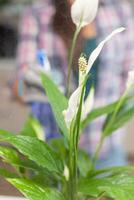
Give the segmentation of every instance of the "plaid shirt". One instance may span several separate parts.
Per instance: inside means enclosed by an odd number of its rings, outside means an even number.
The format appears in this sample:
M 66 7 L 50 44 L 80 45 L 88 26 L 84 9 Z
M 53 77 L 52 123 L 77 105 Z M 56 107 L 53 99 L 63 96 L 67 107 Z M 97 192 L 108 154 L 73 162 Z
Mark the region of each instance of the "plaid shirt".
M 20 29 L 20 35 L 18 49 L 17 54 L 18 76 L 19 79 L 23 79 L 24 73 L 28 70 L 28 66 L 35 65 L 36 62 L 37 64 L 37 51 L 40 49 L 45 49 L 46 55 L 47 55 L 51 65 L 52 71 L 53 80 L 59 85 L 64 85 L 65 76 L 67 68 L 67 54 L 64 42 L 63 41 L 59 36 L 59 35 L 54 32 L 52 27 L 52 23 L 53 17 L 55 13 L 55 9 L 51 2 L 51 0 L 43 0 L 38 2 L 33 5 L 33 6 L 28 8 L 24 13 L 22 17 Z
M 124 89 L 126 81 L 127 75 L 128 70 L 133 67 L 134 43 L 134 38 L 133 40 L 134 32 L 134 24 L 132 16 L 132 12 L 129 3 L 125 0 L 100 0 L 100 5 L 95 24 L 96 24 L 97 32 L 98 33 L 97 37 L 98 43 L 107 35 L 116 28 L 122 26 L 126 27 L 126 31 L 118 35 L 107 44 L 102 52 L 100 56 L 99 62 L 98 83 L 96 94 L 95 107 L 102 106 L 107 104 L 117 99 L 120 95 Z M 55 12 L 54 8 L 51 4 L 49 0 L 44 0 L 39 4 L 35 5 L 32 9 L 28 9 L 25 13 L 22 19 L 20 34 L 20 41 L 18 51 L 18 58 L 19 74 L 22 75 L 23 73 L 23 67 L 26 64 L 34 63 L 36 59 L 36 53 L 38 48 L 44 48 L 49 58 L 52 68 L 55 69 L 55 66 L 60 72 L 62 68 L 62 74 L 66 74 L 67 64 L 67 53 L 63 42 L 59 36 L 53 32 L 52 25 L 52 18 Z M 80 142 L 80 146 L 85 147 L 88 152 L 92 153 L 99 140 L 100 136 L 100 132 L 105 118 L 100 118 L 95 121 L 87 130 L 85 134 L 83 134 Z M 113 135 L 105 141 L 104 147 L 102 151 L 102 156 L 106 156 L 109 151 L 114 147 L 120 146 L 122 143 L 124 129 L 116 131 L 119 133 Z
M 115 29 L 122 26 L 126 27 L 126 31 L 118 35 L 113 39 L 107 43 L 99 57 L 98 82 L 96 94 L 95 107 L 103 106 L 118 99 L 121 94 L 125 88 L 128 71 L 134 67 L 134 20 L 132 14 L 131 8 L 127 0 L 100 0 L 100 5 L 99 9 L 95 23 L 97 30 L 98 35 L 97 36 L 98 44 L 106 36 Z M 89 151 L 92 153 L 94 151 L 95 147 L 99 141 L 100 135 L 100 131 L 104 122 L 104 117 L 96 120 L 90 127 L 86 134 L 82 136 L 81 145 L 85 147 Z M 117 133 L 108 138 L 105 143 L 102 152 L 102 156 L 107 156 L 107 153 L 111 151 L 113 147 L 114 148 L 119 147 L 122 145 L 123 134 L 125 130 L 120 128 Z

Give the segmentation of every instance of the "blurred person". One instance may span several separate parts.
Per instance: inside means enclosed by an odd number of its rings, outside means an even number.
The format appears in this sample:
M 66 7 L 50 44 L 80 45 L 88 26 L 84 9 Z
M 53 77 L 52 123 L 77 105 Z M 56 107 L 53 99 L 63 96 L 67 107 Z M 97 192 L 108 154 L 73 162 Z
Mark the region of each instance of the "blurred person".
M 95 70 L 94 74 L 96 82 L 95 83 L 96 88 L 95 101 L 95 107 L 106 105 L 114 101 L 116 101 L 125 89 L 128 72 L 133 67 L 134 57 L 134 20 L 130 4 L 127 0 L 100 0 L 100 4 L 97 16 L 94 24 L 96 31 L 96 42 L 99 43 L 107 35 L 111 32 L 118 27 L 124 26 L 126 29 L 126 31 L 118 35 L 107 44 L 102 52 L 99 57 L 99 62 L 97 67 L 92 70 Z M 124 128 L 117 131 L 111 136 L 107 138 L 103 147 L 101 154 L 101 158 L 98 162 L 99 168 L 104 167 L 116 165 L 123 165 L 127 164 L 127 161 L 123 144 L 123 136 L 126 131 Z M 100 139 L 101 131 L 104 121 L 104 117 L 96 120 L 89 128 L 89 129 L 85 135 L 82 135 L 80 145 L 85 147 L 87 151 L 91 154 L 93 153 Z M 89 56 L 90 52 L 88 49 L 88 38 L 85 42 L 85 53 Z M 88 26 L 86 29 L 88 30 Z
M 73 25 L 70 14 L 70 6 L 66 0 L 39 0 L 34 3 L 31 7 L 27 8 L 22 17 L 20 24 L 20 34 L 18 47 L 17 60 L 18 71 L 17 74 L 17 83 L 14 88 L 15 92 L 19 90 L 18 96 L 21 100 L 27 102 L 30 106 L 33 117 L 37 118 L 40 122 L 44 128 L 45 134 L 46 139 L 59 136 L 59 132 L 50 106 L 45 95 L 39 79 L 41 77 L 37 77 L 36 74 L 29 69 L 32 65 L 38 68 L 37 57 L 38 50 L 40 51 L 45 50 L 43 59 L 45 59 L 46 54 L 51 66 L 51 73 L 52 78 L 57 85 L 63 90 L 65 89 L 65 83 L 67 71 L 67 50 L 69 46 L 75 26 Z

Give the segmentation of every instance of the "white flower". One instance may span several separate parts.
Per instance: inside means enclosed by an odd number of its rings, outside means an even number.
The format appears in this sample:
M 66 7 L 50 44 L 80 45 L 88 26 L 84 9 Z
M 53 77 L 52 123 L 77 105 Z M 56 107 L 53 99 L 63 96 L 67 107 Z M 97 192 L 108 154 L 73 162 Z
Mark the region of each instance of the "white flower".
M 67 109 L 63 111 L 63 116 L 64 114 L 65 121 L 69 129 L 71 123 L 75 116 L 78 110 L 78 109 L 80 102 L 81 93 L 82 93 L 83 84 L 80 80 L 80 83 L 78 87 L 71 96 L 68 103 L 68 107 Z M 92 52 L 89 58 L 87 68 L 84 75 L 86 78 L 86 76 L 89 72 L 93 65 L 95 61 L 99 55 L 105 44 L 107 42 L 115 35 L 125 30 L 126 29 L 122 27 L 115 30 L 99 44 L 97 48 Z M 94 93 L 95 92 L 91 90 L 91 91 L 88 96 L 86 101 L 83 105 L 82 116 L 82 120 L 86 118 L 87 114 L 88 115 L 92 108 L 91 108 L 93 105 Z M 83 80 L 84 80 L 83 76 L 82 79 Z
M 127 89 L 130 89 L 133 85 L 134 87 L 134 70 L 131 70 L 130 72 L 129 70 L 127 83 L 126 85 Z
M 81 22 L 81 25 L 82 27 L 86 25 L 91 23 L 94 19 L 96 15 L 98 7 L 98 2 L 100 1 L 96 0 L 75 0 L 71 8 L 71 16 L 74 23 L 78 26 L 79 26 Z

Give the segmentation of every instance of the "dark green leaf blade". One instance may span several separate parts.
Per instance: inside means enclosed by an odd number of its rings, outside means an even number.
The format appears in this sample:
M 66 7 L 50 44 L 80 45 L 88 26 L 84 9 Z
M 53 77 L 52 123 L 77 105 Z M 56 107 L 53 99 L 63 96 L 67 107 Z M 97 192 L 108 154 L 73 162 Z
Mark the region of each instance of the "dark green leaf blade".
M 0 147 L 0 156 L 4 162 L 8 163 L 9 164 L 16 168 L 17 172 L 18 170 L 19 172 L 20 168 L 27 169 L 37 172 L 40 172 L 45 173 L 43 172 L 47 170 L 40 167 L 35 163 L 32 161 L 25 158 L 24 161 L 22 157 L 21 159 L 20 156 L 19 156 L 17 151 L 11 147 L 1 146 Z
M 93 109 L 89 114 L 85 120 L 81 123 L 81 127 L 82 129 L 86 128 L 87 125 L 89 125 L 89 123 L 97 118 L 102 116 L 105 115 L 112 113 L 115 109 L 115 108 L 119 102 L 119 100 L 115 102 L 105 106 Z M 133 94 L 128 96 L 127 96 L 125 101 L 123 102 L 127 105 L 129 104 L 129 100 L 133 99 L 134 95 Z
M 22 192 L 24 196 L 30 200 L 64 200 L 64 199 L 63 195 L 59 192 L 53 189 L 53 190 L 49 188 L 43 188 L 33 182 L 29 180 L 23 179 L 7 179 L 9 182 Z
M 126 188 L 127 187 L 122 187 L 115 185 L 113 185 L 109 187 L 108 186 L 102 187 L 100 187 L 100 191 L 101 190 L 105 191 L 105 196 L 107 196 L 113 199 L 126 200 L 133 200 L 134 198 L 134 186 Z
M 9 171 L 3 168 L 0 168 L 0 176 L 1 176 L 5 178 L 18 178 L 18 175 L 15 173 Z
M 112 112 L 115 108 L 115 107 L 117 104 L 117 102 L 110 104 L 103 107 L 97 108 L 96 108 L 89 113 L 87 117 L 81 124 L 82 129 L 86 128 L 86 127 L 90 122 L 99 117 L 103 115 L 105 115 Z
M 125 200 L 133 200 L 134 194 L 134 176 L 132 175 L 126 174 L 122 174 L 120 175 L 115 176 L 108 178 L 89 179 L 83 179 L 79 182 L 78 189 L 82 194 L 93 197 L 98 197 L 102 194 L 104 195 L 102 196 L 109 197 L 114 199 Z
M 100 190 L 103 191 L 105 190 L 107 196 L 111 197 L 115 199 L 124 200 L 133 200 L 134 194 L 134 177 L 133 175 L 125 174 L 119 174 L 121 175 L 114 176 L 110 178 L 109 179 L 109 180 L 111 183 L 110 187 L 109 185 L 108 185 L 104 187 L 100 187 Z
M 56 120 L 60 129 L 67 139 L 68 137 L 68 130 L 66 125 L 65 122 L 62 112 L 66 109 L 68 105 L 68 101 L 65 97 L 60 91 L 53 81 L 46 75 L 44 74 L 42 74 L 42 82 L 46 93 L 49 100 L 49 102 L 51 106 Z
M 104 177 L 107 177 L 112 175 L 112 176 L 123 173 L 134 172 L 134 166 L 114 166 L 116 167 L 112 167 L 96 170 L 92 171 L 91 170 L 88 174 L 89 179 L 91 177 L 100 176 L 100 175 Z
M 88 173 L 90 169 L 91 165 L 91 161 L 89 157 L 89 154 L 87 153 L 83 150 L 79 150 L 78 155 L 78 166 L 81 176 L 86 177 L 86 176 Z
M 119 113 L 115 119 L 113 124 L 112 125 L 108 130 L 105 135 L 106 136 L 108 136 L 118 129 L 122 127 L 128 123 L 128 121 L 132 119 L 134 116 L 134 106 L 131 106 L 131 107 L 125 110 L 123 110 Z M 104 128 L 106 127 L 105 125 Z
M 0 136 L 4 137 L 4 140 L 8 142 L 18 149 L 19 152 L 29 157 L 29 159 L 35 162 L 40 166 L 46 168 L 51 171 L 59 173 L 63 172 L 63 164 L 62 162 L 54 151 L 45 143 L 36 138 L 27 136 L 8 136 L 4 135 L 0 130 Z
M 44 137 L 44 131 L 41 125 L 38 120 L 31 116 L 29 116 L 20 134 L 26 136 L 36 137 L 40 139 L 43 139 Z
M 13 148 L 4 146 L 0 146 L 0 157 L 3 159 L 5 159 L 3 160 L 9 163 L 16 163 L 19 159 L 19 157 L 17 153 Z
M 78 185 L 78 191 L 83 194 L 86 195 L 88 195 L 93 197 L 97 197 L 101 194 L 101 190 L 100 192 L 99 187 L 104 186 L 111 185 L 110 181 L 106 180 L 108 179 L 103 178 L 101 179 L 84 179 L 80 180 L 79 184 Z

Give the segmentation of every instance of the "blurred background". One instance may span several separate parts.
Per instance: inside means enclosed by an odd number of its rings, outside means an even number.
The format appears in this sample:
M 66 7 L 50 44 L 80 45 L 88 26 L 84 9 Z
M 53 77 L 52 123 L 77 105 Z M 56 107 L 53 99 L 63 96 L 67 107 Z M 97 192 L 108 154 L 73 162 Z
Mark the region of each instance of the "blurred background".
M 18 27 L 20 20 L 20 18 L 21 14 L 27 5 L 32 3 L 34 1 L 32 0 L 0 0 L 0 128 L 4 129 L 9 130 L 12 132 L 16 132 L 17 133 L 22 127 L 27 117 L 27 115 L 29 111 L 27 107 L 26 106 L 15 101 L 10 97 L 10 93 L 9 88 L 10 82 L 13 78 L 15 72 L 16 66 L 15 60 L 16 50 L 18 38 Z M 124 147 L 127 151 L 128 156 L 131 162 L 132 160 L 133 163 L 134 157 L 134 136 L 133 132 L 134 128 L 134 121 L 131 121 L 127 127 L 127 134 L 124 139 Z M 8 195 L 11 194 L 19 194 L 10 186 L 9 185 L 5 187 L 5 183 L 3 179 L 0 179 L 0 194 L 6 194 L 6 191 L 9 191 Z M 129 0 L 131 1 L 131 5 L 134 6 L 134 0 Z M 9 187 L 9 190 L 7 190 L 7 187 Z

